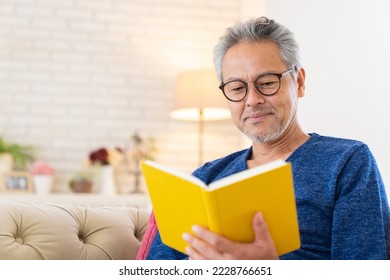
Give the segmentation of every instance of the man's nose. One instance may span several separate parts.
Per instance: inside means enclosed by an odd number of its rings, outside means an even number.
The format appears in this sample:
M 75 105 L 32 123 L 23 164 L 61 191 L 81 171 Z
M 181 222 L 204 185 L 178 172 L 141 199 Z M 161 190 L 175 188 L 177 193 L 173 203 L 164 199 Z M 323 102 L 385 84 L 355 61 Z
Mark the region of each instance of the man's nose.
M 264 96 L 258 91 L 254 84 L 254 82 L 248 82 L 248 87 L 247 89 L 248 91 L 246 99 L 246 103 L 249 105 L 252 105 L 261 104 L 265 102 Z

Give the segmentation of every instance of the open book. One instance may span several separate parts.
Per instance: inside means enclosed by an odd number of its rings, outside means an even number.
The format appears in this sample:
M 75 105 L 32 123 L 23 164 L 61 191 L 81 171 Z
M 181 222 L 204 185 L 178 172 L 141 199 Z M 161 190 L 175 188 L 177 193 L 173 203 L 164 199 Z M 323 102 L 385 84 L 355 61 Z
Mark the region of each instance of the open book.
M 207 186 L 196 177 L 150 161 L 143 161 L 141 165 L 151 200 L 154 213 L 163 243 L 185 254 L 185 247 L 189 245 L 181 238 L 184 232 L 192 233 L 191 228 L 194 224 L 203 226 L 234 241 L 245 242 L 252 242 L 254 238 L 252 223 L 253 217 L 257 211 L 261 211 L 267 223 L 268 228 L 275 244 L 278 254 L 282 255 L 300 248 L 300 240 L 292 175 L 291 164 L 279 160 L 261 166 L 243 171 L 214 182 Z

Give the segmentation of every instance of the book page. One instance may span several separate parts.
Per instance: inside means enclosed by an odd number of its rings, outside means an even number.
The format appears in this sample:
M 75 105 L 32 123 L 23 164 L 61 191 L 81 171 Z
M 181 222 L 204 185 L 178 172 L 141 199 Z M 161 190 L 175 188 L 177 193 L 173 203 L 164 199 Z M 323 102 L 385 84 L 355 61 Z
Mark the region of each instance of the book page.
M 282 166 L 286 165 L 286 162 L 283 160 L 277 160 L 254 168 L 248 169 L 243 171 L 226 177 L 214 182 L 210 184 L 208 190 L 210 191 L 233 184 L 247 178 L 249 178 L 261 173 L 264 173 Z
M 201 186 L 199 187 L 206 188 L 207 190 L 207 185 L 202 181 L 196 177 L 190 174 L 185 173 L 175 169 L 152 161 L 146 160 L 145 163 L 155 168 L 178 177 L 195 184 Z

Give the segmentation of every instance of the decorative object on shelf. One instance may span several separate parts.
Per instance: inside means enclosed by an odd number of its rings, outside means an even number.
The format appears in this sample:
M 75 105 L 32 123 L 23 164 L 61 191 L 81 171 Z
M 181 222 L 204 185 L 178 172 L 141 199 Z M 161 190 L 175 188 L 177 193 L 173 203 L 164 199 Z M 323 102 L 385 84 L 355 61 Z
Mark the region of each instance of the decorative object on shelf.
M 35 160 L 34 154 L 34 148 L 31 146 L 25 146 L 14 143 L 10 143 L 6 142 L 4 138 L 0 135 L 0 155 L 6 154 L 6 156 L 0 158 L 1 163 L 0 164 L 0 172 L 3 170 L 7 171 L 11 171 L 12 169 L 21 170 L 26 170 L 27 165 Z M 8 157 L 11 156 L 11 159 Z
M 70 187 L 73 192 L 78 193 L 91 193 L 93 185 L 93 182 L 89 180 L 75 180 L 70 182 Z
M 90 193 L 92 192 L 93 184 L 93 179 L 94 175 L 93 172 L 89 169 L 83 169 L 85 170 L 81 170 L 72 177 L 69 182 L 69 186 L 72 191 L 76 193 Z
M 122 157 L 122 151 L 118 148 L 112 149 L 108 149 L 103 147 L 93 151 L 89 155 L 89 160 L 91 167 L 95 169 L 100 174 L 96 177 L 97 181 L 96 182 L 99 188 L 99 192 L 103 194 L 112 195 L 117 193 L 115 180 L 114 177 L 114 172 L 113 168 L 119 163 Z
M 158 150 L 155 141 L 154 137 L 144 138 L 136 131 L 130 138 L 126 144 L 123 150 L 124 160 L 126 168 L 129 173 L 134 176 L 134 188 L 132 193 L 140 193 L 141 191 L 140 186 L 142 173 L 141 171 L 140 162 L 143 160 L 154 160 L 154 155 Z
M 32 177 L 35 192 L 38 194 L 47 194 L 51 192 L 53 187 L 53 180 L 54 170 L 51 165 L 50 166 L 47 162 L 41 161 L 37 161 L 32 164 L 30 170 Z
M 107 195 L 112 195 L 116 194 L 117 190 L 116 189 L 116 185 L 114 177 L 113 167 L 110 165 L 104 165 L 106 166 L 102 166 L 100 171 L 101 193 Z
M 11 171 L 13 167 L 13 158 L 11 154 L 9 153 L 1 153 L 0 156 L 0 174 L 3 173 L 11 172 Z
M 0 173 L 0 191 L 3 192 L 17 192 L 21 193 L 32 192 L 33 190 L 31 175 L 31 173 L 26 171 L 13 171 L 5 173 Z

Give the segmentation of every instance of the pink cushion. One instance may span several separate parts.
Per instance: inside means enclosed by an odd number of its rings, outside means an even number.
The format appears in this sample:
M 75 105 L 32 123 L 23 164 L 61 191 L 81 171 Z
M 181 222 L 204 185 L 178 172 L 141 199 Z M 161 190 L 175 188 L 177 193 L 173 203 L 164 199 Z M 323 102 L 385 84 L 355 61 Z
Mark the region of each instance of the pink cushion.
M 145 260 L 147 257 L 152 243 L 156 234 L 157 230 L 157 225 L 155 220 L 154 213 L 152 212 L 149 218 L 146 231 L 144 235 L 138 252 L 136 258 L 138 260 Z

